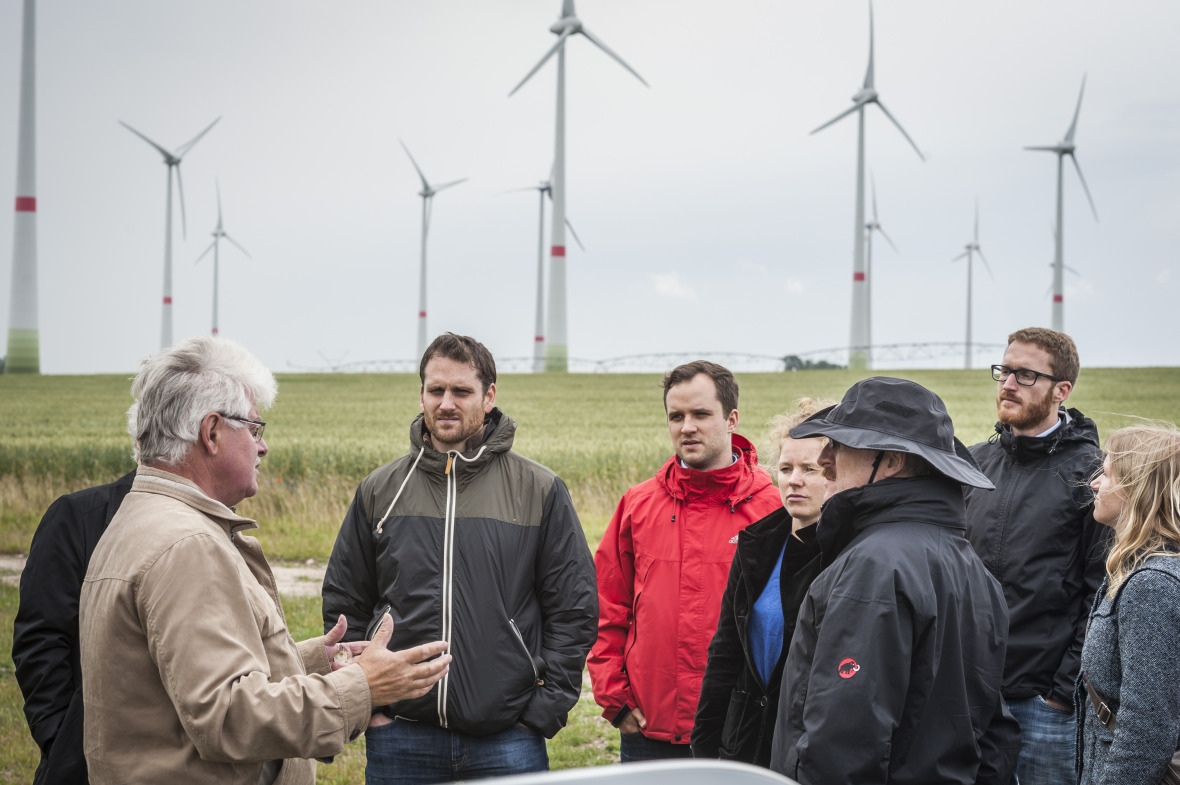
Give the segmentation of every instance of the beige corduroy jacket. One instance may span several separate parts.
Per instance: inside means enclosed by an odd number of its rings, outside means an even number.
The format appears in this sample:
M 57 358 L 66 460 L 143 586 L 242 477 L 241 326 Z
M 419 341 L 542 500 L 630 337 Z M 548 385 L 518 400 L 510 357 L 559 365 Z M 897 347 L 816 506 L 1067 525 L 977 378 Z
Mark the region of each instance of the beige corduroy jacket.
M 257 540 L 242 533 L 257 524 L 235 513 L 180 476 L 140 466 L 133 487 L 94 552 L 82 590 L 79 616 L 85 719 L 84 745 L 91 783 L 257 783 L 265 762 L 283 760 L 275 783 L 315 783 L 315 757 L 334 755 L 365 729 L 370 715 L 370 691 L 359 665 L 331 672 L 322 637 L 296 644 L 288 631 L 273 576 Z

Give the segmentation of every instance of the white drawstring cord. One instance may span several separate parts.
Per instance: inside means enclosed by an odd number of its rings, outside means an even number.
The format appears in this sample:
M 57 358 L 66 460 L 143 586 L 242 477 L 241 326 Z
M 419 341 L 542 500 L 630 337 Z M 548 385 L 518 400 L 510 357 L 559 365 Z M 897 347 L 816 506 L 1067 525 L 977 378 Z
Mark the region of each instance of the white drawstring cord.
M 376 528 L 376 533 L 381 535 L 383 524 L 391 513 L 393 508 L 413 473 L 426 447 L 422 446 L 410 469 L 394 497 L 383 516 L 379 521 Z

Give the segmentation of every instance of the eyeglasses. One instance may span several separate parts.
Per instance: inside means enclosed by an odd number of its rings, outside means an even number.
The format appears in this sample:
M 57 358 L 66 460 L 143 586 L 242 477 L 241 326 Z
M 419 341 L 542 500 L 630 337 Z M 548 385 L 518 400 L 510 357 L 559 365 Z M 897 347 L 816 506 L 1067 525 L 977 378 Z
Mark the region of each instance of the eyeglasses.
M 998 364 L 991 366 L 992 375 L 993 379 L 1001 383 L 1006 381 L 1011 375 L 1015 375 L 1018 384 L 1022 386 L 1034 386 L 1041 377 L 1047 378 L 1055 383 L 1065 381 L 1064 379 L 1029 369 L 1012 369 Z
M 266 422 L 227 414 L 223 412 L 218 412 L 219 415 L 224 418 L 237 421 L 246 424 L 252 436 L 256 442 L 262 441 Z

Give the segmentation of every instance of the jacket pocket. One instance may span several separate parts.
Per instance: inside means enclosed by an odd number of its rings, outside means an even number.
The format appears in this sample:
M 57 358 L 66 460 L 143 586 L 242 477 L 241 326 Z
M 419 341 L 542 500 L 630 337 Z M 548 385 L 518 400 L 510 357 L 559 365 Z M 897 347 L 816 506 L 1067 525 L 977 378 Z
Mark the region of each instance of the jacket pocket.
M 391 604 L 387 603 L 379 606 L 366 629 L 365 636 L 365 640 L 372 640 L 378 629 L 382 618 L 387 613 L 391 613 Z
M 741 750 L 743 743 L 749 743 L 754 740 L 747 737 L 749 732 L 756 729 L 742 727 L 746 722 L 750 705 L 754 702 L 754 697 L 751 693 L 735 688 L 731 693 L 720 740 L 720 759 L 742 759 Z
M 544 682 L 542 670 L 532 656 L 514 619 L 508 619 L 514 637 L 523 653 L 531 668 L 534 686 L 542 686 Z

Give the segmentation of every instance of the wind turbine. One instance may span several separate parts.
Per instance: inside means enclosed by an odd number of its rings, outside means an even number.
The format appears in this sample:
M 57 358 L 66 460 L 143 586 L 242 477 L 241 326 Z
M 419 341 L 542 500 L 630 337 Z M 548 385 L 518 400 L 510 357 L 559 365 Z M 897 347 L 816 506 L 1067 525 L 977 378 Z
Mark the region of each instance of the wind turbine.
M 978 203 L 976 199 L 975 212 L 974 241 L 965 245 L 965 252 L 951 260 L 952 262 L 967 258 L 967 305 L 966 312 L 965 369 L 971 369 L 972 349 L 972 307 L 973 255 L 978 253 L 991 277 L 992 272 L 979 244 L 979 218 Z
M 565 249 L 565 41 L 573 35 L 580 34 L 621 65 L 647 87 L 646 81 L 620 57 L 584 27 L 575 14 L 574 0 L 563 0 L 561 17 L 548 29 L 559 37 L 556 43 L 510 93 L 509 97 L 519 90 L 553 55 L 557 55 L 557 83 L 555 153 L 552 181 L 553 210 L 551 236 L 548 325 L 545 334 L 545 371 L 568 372 L 568 360 Z
M 544 180 L 535 186 L 519 189 L 515 191 L 537 190 L 539 194 L 539 224 L 535 329 L 534 334 L 533 373 L 539 373 L 545 370 L 544 335 L 544 220 L 546 196 L 552 201 L 552 180 Z M 576 233 L 570 221 L 566 217 L 565 225 L 583 253 L 585 248 Z
M 469 178 L 464 178 L 432 187 L 425 177 L 406 145 L 399 138 L 399 142 L 407 154 L 422 183 L 422 189 L 419 193 L 423 200 L 422 234 L 421 239 L 420 275 L 418 319 L 418 358 L 424 354 L 427 346 L 427 238 L 433 197 L 440 191 L 463 182 Z
M 849 368 L 864 369 L 871 365 L 871 329 L 868 300 L 869 293 L 865 260 L 864 179 L 865 107 L 874 103 L 903 135 L 924 162 L 924 156 L 911 138 L 879 99 L 874 80 L 873 14 L 870 1 L 870 42 L 868 67 L 862 88 L 852 98 L 853 106 L 811 132 L 815 134 L 855 112 L 858 116 L 858 136 L 856 198 L 854 229 L 854 262 L 850 335 Z
M 865 267 L 867 292 L 866 296 L 867 316 L 871 335 L 872 315 L 872 284 L 873 280 L 872 269 L 872 233 L 877 230 L 882 236 L 897 253 L 897 248 L 885 232 L 878 219 L 876 195 L 875 190 L 875 178 L 870 174 L 873 216 L 871 221 L 865 223 L 866 239 L 866 263 Z
M 1074 138 L 1085 86 L 1086 78 L 1084 74 L 1074 116 L 1063 140 L 1052 146 L 1026 146 L 1024 150 L 1054 152 L 1057 156 L 1057 185 L 1055 241 L 1055 256 L 1053 266 L 1053 300 L 1051 316 L 1052 329 L 1063 332 L 1063 297 L 1064 291 L 1063 272 L 1064 268 L 1063 253 L 1063 161 L 1066 156 L 1071 158 L 1097 223 L 1098 218 L 1095 206 L 1076 158 Z
M 180 165 L 184 156 L 221 118 L 219 117 L 187 143 L 178 148 L 172 153 L 120 119 L 120 124 L 149 144 L 161 154 L 168 169 L 166 207 L 166 221 L 164 267 L 164 284 L 162 314 L 161 347 L 166 348 L 172 345 L 172 185 L 173 168 L 176 170 L 177 190 L 179 195 L 182 218 L 182 236 L 186 235 L 186 222 Z
M 40 374 L 36 238 L 35 134 L 35 5 L 33 0 L 24 0 L 23 8 L 16 189 L 13 240 L 13 260 L 10 295 L 10 316 L 4 372 Z
M 224 231 L 222 217 L 222 212 L 219 187 L 219 183 L 215 181 L 218 210 L 218 218 L 216 227 L 212 233 L 213 241 L 194 262 L 199 263 L 209 252 L 213 250 L 213 300 L 212 323 L 212 335 L 219 335 L 219 317 L 218 313 L 219 291 L 219 242 L 222 237 L 241 250 L 248 258 L 252 258 L 248 251 Z

